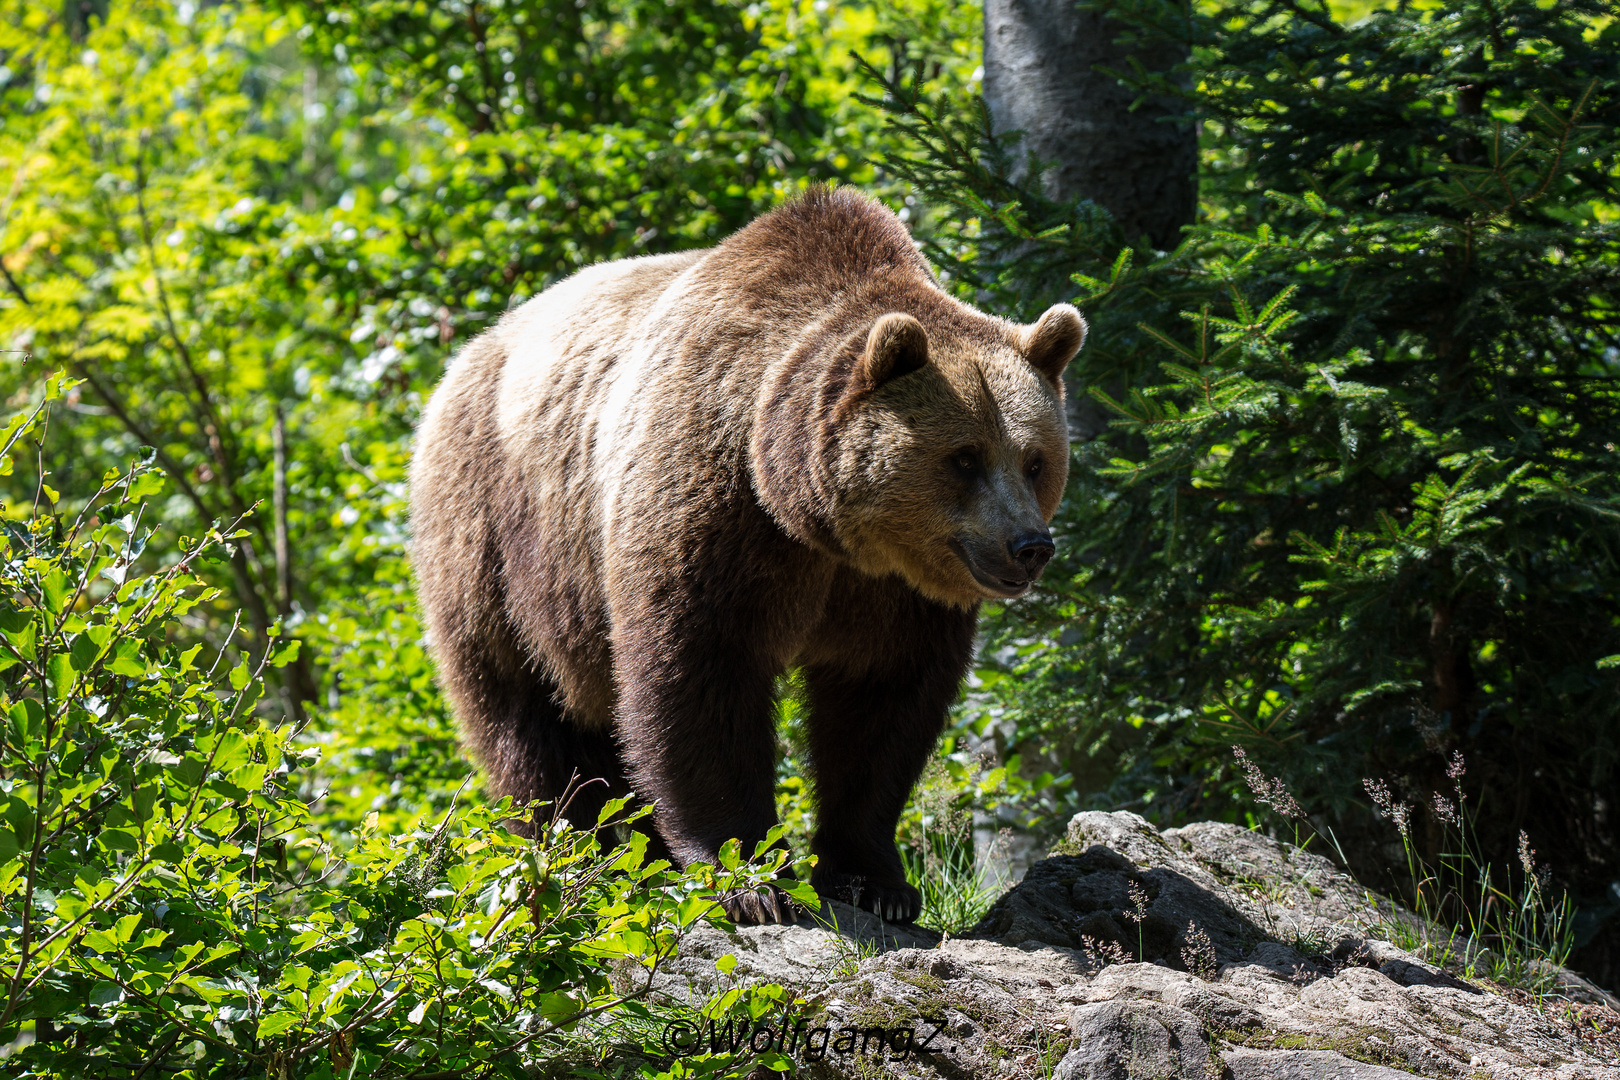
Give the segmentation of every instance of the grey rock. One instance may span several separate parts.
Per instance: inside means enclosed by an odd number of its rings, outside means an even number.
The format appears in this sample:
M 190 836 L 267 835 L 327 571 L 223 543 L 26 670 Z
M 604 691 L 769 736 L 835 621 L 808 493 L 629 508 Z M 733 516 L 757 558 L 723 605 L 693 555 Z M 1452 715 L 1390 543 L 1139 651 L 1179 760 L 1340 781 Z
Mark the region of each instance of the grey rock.
M 1066 831 L 1068 844 L 1076 849 L 1085 850 L 1095 846 L 1107 849 L 1114 868 L 1127 869 L 1117 856 L 1140 868 L 1171 864 L 1178 856 L 1163 836 L 1139 815 L 1129 812 L 1108 812 L 1090 811 L 1077 814 L 1070 821 Z
M 1205 1025 L 1215 1031 L 1252 1029 L 1263 1025 L 1262 1017 L 1256 1010 L 1236 999 L 1195 984 L 1171 986 L 1162 992 L 1162 1000 L 1180 1008 L 1195 1016 Z
M 1246 963 L 1251 966 L 1261 968 L 1283 978 L 1291 978 L 1310 963 L 1305 957 L 1290 946 L 1275 942 L 1262 942 L 1246 959 Z
M 1332 1051 L 1287 1050 L 1271 1051 L 1239 1049 L 1224 1052 L 1221 1057 L 1234 1080 L 1404 1080 L 1414 1074 L 1401 1070 L 1352 1060 Z
M 1152 1002 L 1107 1001 L 1078 1008 L 1068 1016 L 1075 1043 L 1053 1074 L 1053 1080 L 1143 1080 L 1150 1077 L 1201 1079 L 1209 1062 L 1209 1046 L 1205 1046 L 1198 1018 L 1173 1006 Z
M 1076 1045 L 1054 1070 L 1054 1080 L 1146 1080 L 1150 1078 L 1182 1078 L 1202 1080 L 1210 1057 L 1197 1018 L 1183 1010 L 1163 1003 L 1107 1001 L 1081 1006 L 1071 1013 L 1069 1023 Z
M 1021 884 L 998 900 L 967 936 L 995 940 L 1015 947 L 1031 940 L 1091 952 L 1104 959 L 1118 949 L 1133 959 L 1179 961 L 1191 923 L 1209 935 L 1217 962 L 1235 960 L 1266 934 L 1250 919 L 1244 917 L 1218 891 L 1218 883 L 1190 865 L 1140 867 L 1106 847 L 1093 843 L 1077 855 L 1056 855 L 1032 866 Z M 1132 892 L 1146 900 L 1140 910 Z M 1159 848 L 1168 861 L 1169 851 Z
M 1361 887 L 1319 856 L 1231 825 L 1203 823 L 1160 833 L 1138 815 L 1090 813 L 1075 816 L 1060 850 L 1034 867 L 965 938 L 951 939 L 919 928 L 891 926 L 842 904 L 828 904 L 820 920 L 790 927 L 696 928 L 653 981 L 662 996 L 698 1004 L 742 982 L 778 982 L 803 998 L 798 1017 L 831 1027 L 912 1029 L 928 1051 L 901 1055 L 836 1055 L 798 1062 L 802 1075 L 823 1080 L 866 1078 L 1086 1078 L 1210 1077 L 1381 1080 L 1416 1074 L 1450 1080 L 1620 1080 L 1620 1043 L 1574 1026 L 1558 1007 L 1535 1008 L 1444 971 L 1367 930 L 1414 917 Z M 1604 1009 L 1607 993 L 1562 970 L 1552 972 L 1571 1000 Z M 728 976 L 715 965 L 726 954 L 737 958 Z
M 1471 992 L 1480 992 L 1468 984 L 1426 964 L 1395 960 L 1382 965 L 1379 969 L 1382 974 L 1403 986 L 1426 985 L 1445 985 Z
M 1423 963 L 1417 956 L 1399 948 L 1390 942 L 1375 938 L 1368 938 L 1360 943 L 1360 949 L 1355 951 L 1366 958 L 1363 962 L 1363 966 L 1382 968 L 1393 963 L 1403 963 L 1420 967 Z M 1341 950 L 1347 954 L 1353 951 L 1349 948 Z
M 682 942 L 678 956 L 662 965 L 652 980 L 654 991 L 663 997 L 685 1001 L 700 1001 L 723 991 L 737 981 L 770 982 L 793 986 L 836 979 L 840 971 L 851 970 L 864 953 L 936 947 L 944 935 L 922 927 L 893 925 L 843 902 L 825 901 L 821 913 L 803 918 L 798 925 L 742 926 L 730 935 L 706 923 L 696 926 Z M 735 956 L 736 964 L 729 976 L 721 975 L 714 962 L 727 955 Z M 621 983 L 627 982 L 631 971 L 627 965 L 621 973 Z

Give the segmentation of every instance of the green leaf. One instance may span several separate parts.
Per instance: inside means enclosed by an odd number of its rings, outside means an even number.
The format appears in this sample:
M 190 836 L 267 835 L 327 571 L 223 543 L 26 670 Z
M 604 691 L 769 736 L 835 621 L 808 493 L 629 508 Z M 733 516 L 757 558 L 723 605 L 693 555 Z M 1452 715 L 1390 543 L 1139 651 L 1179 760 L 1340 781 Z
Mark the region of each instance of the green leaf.
M 116 657 L 107 666 L 109 671 L 120 676 L 135 678 L 143 677 L 146 673 L 146 666 L 134 658 Z
M 67 392 L 82 384 L 84 380 L 73 378 L 67 375 L 65 371 L 59 371 L 47 377 L 45 384 L 44 401 L 49 402 L 61 399 Z
M 107 670 L 117 675 L 134 678 L 144 677 L 147 673 L 148 666 L 142 651 L 142 644 L 138 639 L 126 638 L 117 643 L 113 651 L 113 658 L 107 665 Z
M 25 616 L 20 620 L 22 624 L 15 629 L 6 629 L 4 633 L 13 650 L 24 659 L 32 660 L 37 658 L 36 643 L 37 623 L 31 618 Z M 21 617 L 24 613 L 15 613 Z
M 188 752 L 179 762 L 166 768 L 165 773 L 171 783 L 183 790 L 195 788 L 205 774 L 207 766 L 204 760 L 194 752 Z
M 10 606 L 0 607 L 0 631 L 9 639 L 14 639 L 34 624 L 34 616 L 32 610 L 25 610 Z
M 127 499 L 133 501 L 143 499 L 161 492 L 165 488 L 166 479 L 160 470 L 153 469 L 143 472 L 136 476 L 130 484 Z
M 160 947 L 171 936 L 170 931 L 161 929 L 149 931 L 142 935 L 139 941 L 134 943 L 134 949 L 139 950 Z
M 29 756 L 38 751 L 34 743 L 44 732 L 45 711 L 41 703 L 33 698 L 25 698 L 12 704 L 8 712 L 10 741 L 14 749 Z
M 72 656 L 67 652 L 58 652 L 50 655 L 46 662 L 46 672 L 48 684 L 53 697 L 59 702 L 69 695 L 76 679 Z
M 822 905 L 819 895 L 810 883 L 806 880 L 779 879 L 776 884 L 788 895 L 805 907 L 809 911 L 815 912 L 821 910 Z
M 487 978 L 478 980 L 479 984 L 497 996 L 509 1001 L 514 998 L 514 993 L 511 987 L 497 980 Z
M 599 826 L 604 825 L 625 809 L 631 800 L 627 797 L 620 797 L 607 801 L 598 813 L 596 822 Z
M 203 739 L 198 741 L 198 748 L 212 756 L 212 768 L 227 773 L 247 763 L 253 751 L 255 744 L 240 731 L 234 728 L 223 731 L 214 739 Z
M 83 673 L 91 669 L 101 653 L 101 648 L 86 632 L 77 635 L 70 648 L 68 655 L 71 667 L 74 672 Z
M 539 1012 L 548 1022 L 555 1022 L 566 1019 L 579 1011 L 579 1003 L 566 992 L 543 994 L 539 1000 Z
M 58 616 L 64 613 L 69 595 L 69 580 L 67 574 L 59 567 L 53 566 L 40 576 L 41 602 L 42 609 L 53 616 Z
M 277 1012 L 262 1018 L 257 1029 L 257 1038 L 262 1039 L 272 1038 L 285 1032 L 299 1025 L 302 1021 L 302 1016 L 289 1012 Z
M 139 849 L 138 836 L 131 831 L 119 829 L 105 829 L 96 836 L 96 842 L 110 851 L 133 853 Z

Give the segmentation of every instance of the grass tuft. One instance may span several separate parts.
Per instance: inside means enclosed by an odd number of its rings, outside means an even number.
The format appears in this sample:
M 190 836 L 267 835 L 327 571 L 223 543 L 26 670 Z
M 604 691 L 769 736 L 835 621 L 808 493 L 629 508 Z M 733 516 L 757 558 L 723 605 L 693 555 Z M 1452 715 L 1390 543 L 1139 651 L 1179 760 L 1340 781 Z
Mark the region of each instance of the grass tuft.
M 1366 779 L 1362 784 L 1381 817 L 1393 822 L 1402 840 L 1411 890 L 1403 899 L 1415 918 L 1389 911 L 1366 929 L 1437 967 L 1528 992 L 1538 1000 L 1558 989 L 1558 973 L 1574 947 L 1573 904 L 1567 893 L 1551 898 L 1549 869 L 1538 864 L 1527 833 L 1519 832 L 1516 874 L 1511 863 L 1493 863 L 1482 851 L 1475 827 L 1475 815 L 1461 786 L 1467 765 L 1461 752 L 1453 752 L 1446 765 L 1451 792 L 1428 792 L 1428 798 L 1408 801 L 1397 798 L 1384 780 Z M 1316 836 L 1311 821 L 1279 781 L 1267 776 L 1236 746 L 1233 754 L 1257 800 L 1293 823 L 1298 844 L 1300 827 Z M 1420 803 L 1440 826 L 1442 840 L 1432 862 L 1422 856 L 1412 839 L 1413 814 Z
M 970 833 L 923 829 L 920 833 L 920 844 L 903 846 L 901 852 L 907 879 L 922 895 L 923 907 L 918 922 L 922 925 L 952 936 L 965 932 L 980 920 L 998 895 L 998 890 L 987 885 L 985 867 L 976 859 Z

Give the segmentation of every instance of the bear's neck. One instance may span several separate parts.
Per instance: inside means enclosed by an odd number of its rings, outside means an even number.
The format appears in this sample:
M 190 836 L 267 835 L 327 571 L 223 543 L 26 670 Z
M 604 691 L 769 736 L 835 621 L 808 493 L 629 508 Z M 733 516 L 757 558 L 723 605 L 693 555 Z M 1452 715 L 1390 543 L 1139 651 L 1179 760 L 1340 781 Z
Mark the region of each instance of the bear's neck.
M 765 370 L 756 407 L 750 450 L 750 466 L 756 498 L 782 529 L 796 540 L 841 560 L 849 556 L 834 528 L 836 497 L 831 474 L 832 457 L 836 452 L 839 405 L 845 398 L 864 339 L 861 332 L 875 315 L 860 309 L 867 305 L 838 305 L 807 326 Z

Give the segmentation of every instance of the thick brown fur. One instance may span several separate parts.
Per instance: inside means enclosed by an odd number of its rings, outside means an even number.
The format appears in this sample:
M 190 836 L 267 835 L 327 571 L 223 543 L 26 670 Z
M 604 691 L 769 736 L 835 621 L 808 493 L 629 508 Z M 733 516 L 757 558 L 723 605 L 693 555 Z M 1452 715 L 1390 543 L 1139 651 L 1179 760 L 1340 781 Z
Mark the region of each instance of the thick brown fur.
M 970 658 L 978 602 L 1023 592 L 1052 551 L 1045 527 L 1058 505 L 1068 465 L 1060 373 L 1083 339 L 1084 322 L 1064 304 L 1027 328 L 984 315 L 942 292 L 899 219 L 858 193 L 816 189 L 708 250 L 597 265 L 535 297 L 463 349 L 426 410 L 411 478 L 415 573 L 442 679 L 494 793 L 556 799 L 573 773 L 600 781 L 577 796 L 569 817 L 591 823 L 605 799 L 631 791 L 655 803 L 655 829 L 677 861 L 711 860 L 729 837 L 751 849 L 775 822 L 773 680 L 791 666 L 801 668 L 809 697 L 808 759 L 818 810 L 816 888 L 902 920 L 916 917 L 920 897 L 905 881 L 893 836 L 900 811 L 936 740 Z M 777 914 L 768 902 L 733 902 L 733 916 L 757 921 Z

